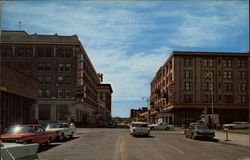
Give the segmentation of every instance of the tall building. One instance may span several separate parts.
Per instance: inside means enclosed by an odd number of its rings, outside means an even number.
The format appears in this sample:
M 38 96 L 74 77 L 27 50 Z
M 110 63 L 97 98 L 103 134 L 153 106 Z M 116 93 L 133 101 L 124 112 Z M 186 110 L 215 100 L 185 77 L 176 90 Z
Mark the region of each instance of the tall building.
M 174 51 L 160 68 L 151 82 L 150 109 L 150 122 L 154 123 L 160 120 L 177 125 L 186 124 L 199 120 L 201 114 L 218 114 L 219 116 L 220 123 L 227 123 L 235 121 L 248 121 L 248 105 L 249 97 L 248 99 L 249 92 L 247 88 L 249 82 L 248 80 L 249 68 L 248 70 L 249 62 L 247 61 L 248 53 L 233 53 L 211 52 L 196 52 Z
M 3 65 L 14 68 L 23 73 L 39 81 L 38 94 L 39 95 L 38 102 L 35 108 L 38 112 L 38 115 L 34 118 L 45 121 L 67 121 L 72 120 L 82 125 L 94 125 L 96 122 L 96 116 L 98 113 L 97 92 L 97 88 L 100 83 L 100 81 L 97 73 L 81 43 L 76 35 L 68 36 L 60 36 L 56 34 L 52 35 L 28 34 L 24 31 L 1 31 L 1 60 Z

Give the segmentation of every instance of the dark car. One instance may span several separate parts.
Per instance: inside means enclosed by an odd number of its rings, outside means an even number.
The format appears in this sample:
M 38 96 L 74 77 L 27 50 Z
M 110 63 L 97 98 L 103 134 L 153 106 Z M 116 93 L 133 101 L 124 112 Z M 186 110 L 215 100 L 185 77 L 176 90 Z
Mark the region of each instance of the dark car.
M 189 128 L 184 131 L 185 134 L 188 139 L 188 137 L 191 138 L 195 139 L 200 138 L 207 138 L 211 139 L 215 137 L 215 135 L 214 131 L 210 130 L 206 125 L 198 123 L 190 123 Z

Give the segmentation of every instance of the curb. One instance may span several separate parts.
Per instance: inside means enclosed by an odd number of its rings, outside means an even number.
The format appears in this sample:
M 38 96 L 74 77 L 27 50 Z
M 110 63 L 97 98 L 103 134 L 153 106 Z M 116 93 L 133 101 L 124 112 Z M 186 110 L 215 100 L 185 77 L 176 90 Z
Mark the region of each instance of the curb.
M 231 141 L 228 142 L 224 140 L 217 139 L 219 143 L 223 144 L 232 145 L 239 146 L 243 147 L 250 148 L 250 146 L 241 145 L 241 144 L 234 143 Z

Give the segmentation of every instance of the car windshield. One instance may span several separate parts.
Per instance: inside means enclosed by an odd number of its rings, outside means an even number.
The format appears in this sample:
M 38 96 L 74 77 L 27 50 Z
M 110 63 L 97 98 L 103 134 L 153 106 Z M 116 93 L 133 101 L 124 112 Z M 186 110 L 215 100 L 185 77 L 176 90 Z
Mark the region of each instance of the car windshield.
M 134 124 L 135 127 L 148 127 L 148 125 L 146 124 Z
M 208 127 L 204 125 L 197 125 L 196 128 L 199 129 L 208 129 Z
M 46 128 L 48 129 L 49 128 L 62 128 L 62 125 L 60 124 L 48 124 Z
M 4 134 L 15 134 L 19 133 L 32 132 L 33 127 L 31 126 L 26 126 L 14 125 L 16 126 L 12 126 L 8 128 L 4 131 Z

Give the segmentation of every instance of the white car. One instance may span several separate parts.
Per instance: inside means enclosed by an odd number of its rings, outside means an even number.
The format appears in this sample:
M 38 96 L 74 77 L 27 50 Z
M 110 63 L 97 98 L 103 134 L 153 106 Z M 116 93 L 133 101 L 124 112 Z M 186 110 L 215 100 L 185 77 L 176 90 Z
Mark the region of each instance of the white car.
M 249 127 L 249 123 L 247 122 L 235 122 L 232 124 L 225 124 L 224 123 L 223 128 L 234 129 L 247 129 Z
M 51 132 L 55 132 L 57 133 L 57 137 L 59 140 L 60 141 L 65 141 L 63 140 L 67 137 L 73 138 L 73 136 L 76 132 L 76 129 L 74 124 L 72 122 L 70 125 L 67 123 L 49 123 L 46 128 L 46 131 Z
M 150 134 L 150 129 L 148 128 L 148 124 L 145 122 L 132 122 L 130 128 L 130 134 L 134 136 L 149 136 Z
M 152 130 L 174 130 L 174 126 L 164 122 L 159 123 L 150 125 L 149 124 L 149 128 Z
M 1 143 L 1 160 L 5 160 L 22 159 L 38 159 L 37 153 L 39 146 L 39 144 L 27 144 L 9 143 Z

